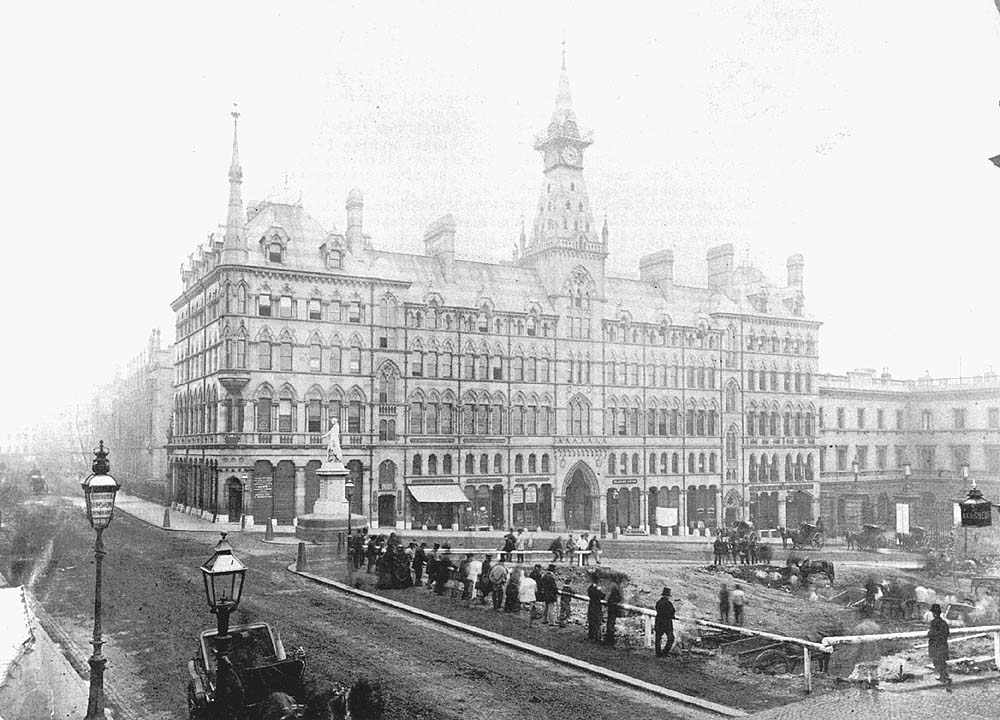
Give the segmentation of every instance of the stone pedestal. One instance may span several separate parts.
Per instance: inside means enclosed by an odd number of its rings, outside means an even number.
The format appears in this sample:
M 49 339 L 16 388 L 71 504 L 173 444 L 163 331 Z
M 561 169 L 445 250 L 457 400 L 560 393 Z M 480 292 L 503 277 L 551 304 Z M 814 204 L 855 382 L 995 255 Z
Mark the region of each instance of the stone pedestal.
M 349 508 L 345 493 L 345 480 L 349 472 L 340 460 L 327 460 L 316 472 L 320 480 L 319 497 L 315 503 L 313 512 L 299 517 L 296 529 L 296 537 L 301 540 L 320 543 L 325 542 L 336 542 L 341 534 L 346 537 L 349 525 L 351 532 L 368 526 L 367 519 L 361 515 L 349 513 Z

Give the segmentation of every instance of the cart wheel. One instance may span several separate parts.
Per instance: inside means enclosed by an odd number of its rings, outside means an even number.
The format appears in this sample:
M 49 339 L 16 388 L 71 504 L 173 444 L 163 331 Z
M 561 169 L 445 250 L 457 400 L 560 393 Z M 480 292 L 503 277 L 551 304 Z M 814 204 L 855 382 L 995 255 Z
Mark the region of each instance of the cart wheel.
M 787 658 L 784 652 L 773 650 L 769 650 L 760 654 L 754 661 L 753 666 L 753 670 L 758 673 L 777 674 L 786 674 L 790 671 Z

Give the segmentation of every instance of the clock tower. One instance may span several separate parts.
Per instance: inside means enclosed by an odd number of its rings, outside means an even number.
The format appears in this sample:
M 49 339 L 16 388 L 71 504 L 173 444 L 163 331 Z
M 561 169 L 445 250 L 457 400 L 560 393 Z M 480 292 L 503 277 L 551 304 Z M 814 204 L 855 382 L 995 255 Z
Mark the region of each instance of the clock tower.
M 593 141 L 593 133 L 578 126 L 573 108 L 564 50 L 555 107 L 546 130 L 536 138 L 534 147 L 543 157 L 543 182 L 533 226 L 521 252 L 520 263 L 535 266 L 543 277 L 559 274 L 563 265 L 584 264 L 594 276 L 603 276 L 603 262 L 607 254 L 606 238 L 594 219 L 583 175 L 583 155 Z

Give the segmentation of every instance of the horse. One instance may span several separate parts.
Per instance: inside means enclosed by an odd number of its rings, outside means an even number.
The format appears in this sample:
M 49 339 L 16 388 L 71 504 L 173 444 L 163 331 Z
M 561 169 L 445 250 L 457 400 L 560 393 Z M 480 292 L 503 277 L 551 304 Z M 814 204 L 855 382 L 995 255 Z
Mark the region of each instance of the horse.
M 808 580 L 811 575 L 821 573 L 826 574 L 832 585 L 835 581 L 835 572 L 833 562 L 825 560 L 796 560 L 792 558 L 787 558 L 786 565 L 790 572 L 792 567 L 797 568 L 803 585 L 807 584 Z

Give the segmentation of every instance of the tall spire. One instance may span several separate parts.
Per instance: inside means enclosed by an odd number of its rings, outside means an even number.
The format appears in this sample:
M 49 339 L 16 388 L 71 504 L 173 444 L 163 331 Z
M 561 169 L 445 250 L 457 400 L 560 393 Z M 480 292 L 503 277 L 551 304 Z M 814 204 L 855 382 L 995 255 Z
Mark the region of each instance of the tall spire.
M 233 121 L 233 140 L 232 157 L 229 172 L 230 195 L 224 241 L 222 263 L 246 263 L 248 259 L 248 251 L 241 232 L 243 224 L 243 208 L 241 191 L 242 177 L 242 170 L 239 159 L 238 144 L 238 119 L 240 115 L 236 103 L 231 114 Z
M 575 122 L 576 118 L 572 106 L 572 99 L 566 63 L 566 55 L 565 40 L 562 43 L 562 61 L 558 89 L 555 106 L 551 123 L 563 124 L 566 120 L 571 120 Z

